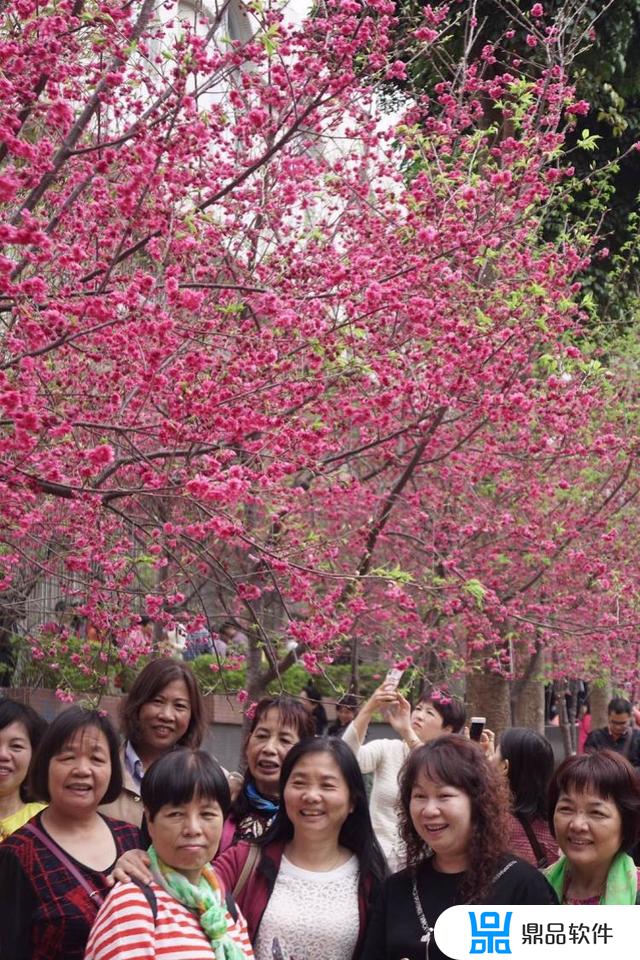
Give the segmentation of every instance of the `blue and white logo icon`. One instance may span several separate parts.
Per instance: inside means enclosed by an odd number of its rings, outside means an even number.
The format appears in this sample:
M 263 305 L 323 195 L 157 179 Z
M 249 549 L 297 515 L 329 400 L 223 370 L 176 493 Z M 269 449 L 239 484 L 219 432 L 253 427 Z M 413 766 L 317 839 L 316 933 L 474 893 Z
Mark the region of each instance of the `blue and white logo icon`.
M 470 954 L 477 955 L 502 955 L 511 954 L 509 935 L 512 916 L 512 911 L 507 911 L 502 915 L 497 911 L 483 911 L 478 913 L 469 911 L 469 916 L 471 927 L 471 943 Z
M 638 912 L 623 906 L 598 905 L 597 910 L 583 905 L 513 905 L 485 904 L 475 907 L 467 904 L 452 907 L 442 912 L 434 925 L 434 939 L 441 953 L 453 960 L 566 960 L 606 960 L 624 956 L 637 956 L 638 926 Z

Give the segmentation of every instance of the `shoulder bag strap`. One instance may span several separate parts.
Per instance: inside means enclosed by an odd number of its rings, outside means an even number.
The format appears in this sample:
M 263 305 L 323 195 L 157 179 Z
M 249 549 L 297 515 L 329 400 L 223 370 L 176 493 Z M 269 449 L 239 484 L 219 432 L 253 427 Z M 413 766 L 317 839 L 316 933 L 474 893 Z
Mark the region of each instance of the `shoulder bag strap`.
M 150 885 L 143 882 L 135 878 L 131 878 L 131 881 L 139 887 L 143 893 L 151 910 L 154 922 L 154 926 L 156 925 L 158 909 L 157 899 L 153 890 Z
M 539 869 L 549 866 L 548 858 L 534 831 L 530 822 L 524 815 L 516 814 L 518 820 L 524 829 L 537 862 L 536 864 Z
M 260 855 L 260 849 L 257 845 L 252 843 L 250 846 L 248 854 L 232 893 L 234 900 L 237 901 L 245 886 L 248 880 L 256 866 Z
M 25 824 L 25 829 L 39 840 L 60 862 L 86 891 L 89 897 L 96 907 L 96 912 L 104 901 L 104 898 L 99 890 L 92 889 L 88 881 L 76 867 L 68 858 L 62 849 L 54 842 L 38 827 L 31 822 Z
M 227 892 L 225 898 L 226 907 L 234 922 L 234 923 L 238 923 L 238 909 L 232 894 L 233 893 Z

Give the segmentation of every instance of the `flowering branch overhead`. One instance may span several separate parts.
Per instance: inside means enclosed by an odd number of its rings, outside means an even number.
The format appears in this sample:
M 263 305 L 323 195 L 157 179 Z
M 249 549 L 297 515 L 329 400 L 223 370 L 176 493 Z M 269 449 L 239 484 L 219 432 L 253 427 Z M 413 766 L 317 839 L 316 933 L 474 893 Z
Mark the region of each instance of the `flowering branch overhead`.
M 590 260 L 589 238 L 545 240 L 544 223 L 571 177 L 562 155 L 564 127 L 578 108 L 560 67 L 553 34 L 547 36 L 549 68 L 533 80 L 508 62 L 466 59 L 454 81 L 436 83 L 429 97 L 407 98 L 393 123 L 380 109 L 380 82 L 401 70 L 393 57 L 394 4 L 337 0 L 296 25 L 276 6 L 253 4 L 250 36 L 222 39 L 213 22 L 195 27 L 147 2 L 38 5 L 30 0 L 10 0 L 0 16 L 0 44 L 5 62 L 1 113 L 0 408 L 0 588 L 7 599 L 38 578 L 64 583 L 103 638 L 105 659 L 84 665 L 88 678 L 115 660 L 135 661 L 125 644 L 140 613 L 164 622 L 189 596 L 206 611 L 233 615 L 249 635 L 255 691 L 300 658 L 316 670 L 355 641 L 379 647 L 394 659 L 435 651 L 447 674 L 459 672 L 478 654 L 505 673 L 504 634 L 516 629 L 526 645 L 553 645 L 559 670 L 579 669 L 595 653 L 625 659 L 633 615 L 634 537 L 626 525 L 638 485 L 634 440 L 614 401 L 615 389 L 583 342 L 579 276 Z M 444 47 L 457 5 L 425 8 L 420 42 Z M 580 609 L 586 641 L 576 642 L 572 620 Z

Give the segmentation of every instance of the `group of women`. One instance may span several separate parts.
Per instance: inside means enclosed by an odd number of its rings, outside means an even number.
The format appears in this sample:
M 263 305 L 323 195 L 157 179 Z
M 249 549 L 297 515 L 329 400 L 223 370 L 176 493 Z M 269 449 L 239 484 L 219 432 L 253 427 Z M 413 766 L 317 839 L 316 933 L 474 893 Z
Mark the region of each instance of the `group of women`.
M 636 904 L 639 874 L 629 853 L 640 832 L 640 785 L 637 774 L 623 756 L 606 751 L 569 758 L 554 772 L 550 746 L 533 731 L 514 729 L 504 735 L 493 759 L 453 729 L 461 718 L 446 704 L 424 701 L 413 710 L 400 696 L 383 690 L 377 696 L 402 738 L 368 750 L 361 745 L 371 711 L 343 738 L 313 736 L 313 719 L 298 701 L 285 697 L 262 700 L 254 714 L 245 745 L 246 774 L 233 802 L 227 772 L 200 747 L 204 729 L 202 701 L 188 665 L 157 659 L 140 673 L 124 705 L 124 744 L 120 746 L 109 720 L 97 713 L 71 706 L 47 726 L 30 709 L 8 701 L 0 703 L 0 888 L 2 960 L 138 960 L 187 956 L 195 960 L 327 960 L 418 960 L 443 958 L 432 932 L 440 912 L 458 903 L 529 904 L 577 903 Z M 398 835 L 392 850 L 404 867 L 391 875 L 372 825 L 361 767 L 379 771 L 387 744 L 400 742 L 399 750 Z

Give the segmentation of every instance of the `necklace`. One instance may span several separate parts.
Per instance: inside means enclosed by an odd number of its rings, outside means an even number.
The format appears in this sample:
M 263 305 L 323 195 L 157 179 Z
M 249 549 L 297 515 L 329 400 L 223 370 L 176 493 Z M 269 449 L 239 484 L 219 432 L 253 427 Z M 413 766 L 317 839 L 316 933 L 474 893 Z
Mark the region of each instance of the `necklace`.
M 423 933 L 419 941 L 425 944 L 425 960 L 429 960 L 429 955 L 430 945 L 433 935 L 434 927 L 429 924 L 421 904 L 417 883 L 417 871 L 414 869 L 412 877 L 412 894 L 417 917 Z M 493 878 L 492 884 L 496 882 L 516 864 L 517 860 L 510 860 L 499 870 Z
M 418 920 L 423 933 L 419 941 L 425 944 L 425 960 L 429 958 L 430 943 L 433 935 L 433 928 L 429 923 L 424 913 L 420 899 L 417 884 L 416 872 L 414 871 L 412 878 L 412 894 L 415 908 Z

